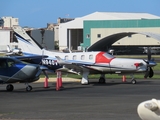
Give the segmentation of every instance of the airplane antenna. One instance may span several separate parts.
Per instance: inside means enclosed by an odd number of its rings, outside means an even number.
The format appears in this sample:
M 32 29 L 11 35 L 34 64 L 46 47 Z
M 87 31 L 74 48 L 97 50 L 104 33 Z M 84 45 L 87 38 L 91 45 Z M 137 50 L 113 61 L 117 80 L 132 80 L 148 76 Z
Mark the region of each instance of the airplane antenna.
M 42 56 L 41 63 L 43 66 L 43 62 L 42 61 L 44 57 L 44 49 L 42 49 Z
M 8 53 L 11 52 L 11 49 L 9 45 L 7 45 L 7 51 Z
M 72 53 L 71 49 L 69 49 L 69 53 Z

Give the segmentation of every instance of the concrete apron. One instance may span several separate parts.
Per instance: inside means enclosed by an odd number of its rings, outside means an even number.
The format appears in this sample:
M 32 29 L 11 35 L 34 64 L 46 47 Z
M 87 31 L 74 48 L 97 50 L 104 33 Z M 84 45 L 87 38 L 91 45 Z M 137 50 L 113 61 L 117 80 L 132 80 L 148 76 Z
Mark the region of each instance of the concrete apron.
M 80 82 L 81 80 L 82 79 L 71 78 L 67 78 L 63 77 L 62 80 L 62 82 Z M 49 77 L 48 82 L 56 82 L 57 80 L 57 78 L 50 78 Z M 38 80 L 34 82 L 44 82 L 45 80 L 45 78 L 41 78 Z

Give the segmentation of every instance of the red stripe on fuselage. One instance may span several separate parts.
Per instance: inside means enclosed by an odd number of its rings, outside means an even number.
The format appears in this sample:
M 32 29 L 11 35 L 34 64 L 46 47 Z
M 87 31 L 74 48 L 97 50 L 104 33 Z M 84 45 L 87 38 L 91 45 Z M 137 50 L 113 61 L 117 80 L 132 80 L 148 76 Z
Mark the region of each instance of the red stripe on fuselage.
M 96 56 L 96 61 L 94 62 L 99 63 L 110 63 L 111 60 L 115 58 L 114 57 L 112 58 L 108 58 L 105 56 L 103 55 L 107 52 L 99 52 Z

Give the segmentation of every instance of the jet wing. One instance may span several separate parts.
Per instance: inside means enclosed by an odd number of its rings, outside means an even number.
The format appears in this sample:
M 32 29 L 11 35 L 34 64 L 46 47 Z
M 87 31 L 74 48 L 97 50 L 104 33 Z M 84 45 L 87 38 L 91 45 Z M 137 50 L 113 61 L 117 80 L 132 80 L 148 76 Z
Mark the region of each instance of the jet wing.
M 64 67 L 57 69 L 57 71 L 67 72 L 77 74 L 79 74 L 86 70 L 92 72 L 90 71 L 94 72 L 97 71 L 95 72 L 100 72 L 100 71 L 91 67 L 92 66 L 96 64 L 92 62 L 84 62 L 72 60 L 64 60 L 59 57 L 60 56 L 54 56 L 57 58 L 57 62 Z
M 27 62 L 33 64 L 38 64 L 36 63 L 41 64 L 41 60 L 44 58 L 47 58 L 49 56 L 39 55 L 29 55 L 25 56 L 10 56 L 13 57 L 22 61 Z M 48 70 L 50 69 L 46 66 L 42 65 L 40 65 L 40 69 L 43 71 L 44 70 Z

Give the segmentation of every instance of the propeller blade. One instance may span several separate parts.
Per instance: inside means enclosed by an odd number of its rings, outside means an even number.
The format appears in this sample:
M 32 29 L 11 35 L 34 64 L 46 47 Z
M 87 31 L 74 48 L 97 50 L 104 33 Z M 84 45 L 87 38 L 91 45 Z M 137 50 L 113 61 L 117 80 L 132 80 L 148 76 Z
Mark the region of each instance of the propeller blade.
M 151 50 L 148 46 L 147 51 L 148 61 L 152 60 L 151 59 Z
M 147 70 L 144 76 L 144 78 L 147 78 L 149 75 L 149 69 L 151 68 L 147 67 Z
M 148 67 L 146 72 L 144 76 L 144 78 L 148 78 L 146 77 L 152 78 L 154 74 L 152 67 Z
M 154 74 L 153 70 L 150 66 L 149 77 L 150 78 L 152 78 Z
M 145 61 L 148 65 L 146 72 L 144 76 L 144 78 L 150 77 L 149 78 L 153 77 L 154 73 L 152 67 L 156 65 L 156 63 L 155 63 L 153 58 L 151 61 L 151 50 L 148 46 L 147 49 L 147 53 L 148 61 Z

